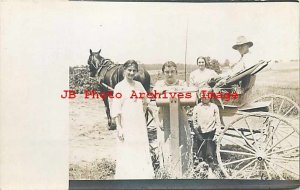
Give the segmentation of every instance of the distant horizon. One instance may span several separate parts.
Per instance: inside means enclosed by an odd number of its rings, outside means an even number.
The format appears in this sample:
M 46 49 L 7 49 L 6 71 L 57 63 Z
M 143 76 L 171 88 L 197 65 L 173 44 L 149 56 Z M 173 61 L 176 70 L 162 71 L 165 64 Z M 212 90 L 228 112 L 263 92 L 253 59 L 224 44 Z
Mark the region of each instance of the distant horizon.
M 290 61 L 288 62 L 293 62 L 295 61 L 300 62 L 300 59 L 277 59 L 275 60 L 271 60 L 271 62 L 277 62 L 275 61 L 281 62 L 285 62 Z M 141 63 L 141 62 L 138 64 L 147 65 L 163 65 L 164 63 L 165 62 L 161 63 Z M 78 65 L 69 65 L 69 67 L 85 66 L 88 66 L 87 62 L 86 64 Z M 196 63 L 188 63 L 185 65 L 196 65 Z M 182 63 L 174 62 L 177 64 L 183 65 L 186 63 Z M 112 60 L 115 64 L 124 64 L 122 63 L 117 63 Z M 219 65 L 224 65 L 224 61 L 222 64 L 222 62 L 218 62 L 221 64 Z M 172 61 L 174 60 L 170 60 L 168 61 Z

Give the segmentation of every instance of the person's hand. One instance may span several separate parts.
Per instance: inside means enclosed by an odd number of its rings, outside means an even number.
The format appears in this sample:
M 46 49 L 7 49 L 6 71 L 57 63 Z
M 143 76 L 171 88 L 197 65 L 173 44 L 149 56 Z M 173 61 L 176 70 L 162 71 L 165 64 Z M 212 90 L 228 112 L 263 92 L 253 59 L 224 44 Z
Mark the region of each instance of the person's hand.
M 221 79 L 221 80 L 217 82 L 215 86 L 220 87 L 220 86 L 224 86 L 226 83 L 226 79 Z
M 117 131 L 117 135 L 120 141 L 124 141 L 124 136 L 123 129 L 120 127 L 118 127 Z
M 215 135 L 213 139 L 214 143 L 215 141 L 216 143 L 219 138 L 219 135 Z
M 221 133 L 222 132 L 217 130 L 214 136 L 213 141 L 217 142 L 216 141 L 218 140 Z
M 164 129 L 163 122 L 158 122 L 158 125 L 161 130 L 164 131 Z
M 150 110 L 151 111 L 149 108 L 147 103 L 143 103 L 143 109 L 144 113 L 145 113 Z

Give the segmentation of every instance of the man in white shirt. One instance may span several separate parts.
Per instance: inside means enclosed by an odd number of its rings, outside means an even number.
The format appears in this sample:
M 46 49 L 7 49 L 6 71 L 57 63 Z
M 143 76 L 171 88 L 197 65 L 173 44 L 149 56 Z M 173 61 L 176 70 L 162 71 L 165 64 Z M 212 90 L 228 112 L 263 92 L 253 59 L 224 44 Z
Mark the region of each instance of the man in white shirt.
M 253 45 L 253 42 L 247 40 L 245 36 L 239 36 L 236 43 L 232 48 L 238 51 L 240 55 L 239 60 L 233 64 L 230 65 L 230 69 L 231 68 L 233 73 L 236 73 L 240 71 L 248 68 L 258 63 L 258 61 L 254 58 L 252 54 L 249 50 Z
M 238 51 L 240 56 L 238 60 L 238 61 L 233 64 L 229 65 L 231 69 L 227 72 L 222 74 L 223 77 L 229 76 L 233 76 L 237 73 L 238 73 L 255 65 L 261 62 L 263 60 L 259 60 L 253 53 L 248 50 L 253 46 L 253 42 L 248 40 L 245 36 L 239 36 L 237 39 L 236 43 L 232 46 L 233 49 Z M 248 75 L 248 76 L 243 77 L 243 78 L 239 83 L 240 88 L 241 86 L 241 94 L 249 90 L 252 90 L 252 87 L 255 81 L 256 77 Z M 249 95 L 252 92 L 248 92 Z

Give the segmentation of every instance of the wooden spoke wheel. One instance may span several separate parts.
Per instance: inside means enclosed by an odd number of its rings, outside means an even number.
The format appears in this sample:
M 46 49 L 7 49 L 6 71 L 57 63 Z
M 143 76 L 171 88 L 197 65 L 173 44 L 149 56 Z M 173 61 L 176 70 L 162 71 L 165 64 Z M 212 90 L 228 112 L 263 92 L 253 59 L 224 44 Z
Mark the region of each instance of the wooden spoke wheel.
M 226 178 L 235 179 L 258 179 L 271 180 L 275 179 L 282 180 L 299 180 L 299 128 L 288 122 L 285 118 L 275 114 L 263 112 L 258 113 L 254 113 L 246 114 L 238 118 L 225 127 L 217 141 L 217 157 L 219 165 Z
M 299 105 L 289 98 L 284 96 L 274 94 L 270 94 L 258 98 L 253 101 L 254 102 L 270 101 L 271 102 L 269 106 L 269 112 L 284 116 L 285 117 L 295 119 L 299 119 L 300 111 Z

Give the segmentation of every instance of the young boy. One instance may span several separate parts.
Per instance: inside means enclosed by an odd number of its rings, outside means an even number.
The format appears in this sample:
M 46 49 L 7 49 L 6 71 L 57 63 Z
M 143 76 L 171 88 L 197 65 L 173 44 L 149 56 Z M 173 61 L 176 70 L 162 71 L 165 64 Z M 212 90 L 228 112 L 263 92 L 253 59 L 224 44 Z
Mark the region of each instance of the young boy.
M 212 163 L 214 159 L 215 151 L 215 145 L 213 141 L 216 132 L 219 133 L 220 129 L 220 119 L 218 106 L 210 101 L 210 100 L 207 96 L 203 96 L 201 92 L 200 93 L 201 102 L 193 108 L 193 126 L 195 135 L 194 136 L 194 144 L 193 148 L 195 153 L 199 160 L 199 162 L 205 161 L 208 163 Z M 201 89 L 207 91 L 205 92 L 210 92 L 212 88 L 206 87 Z

